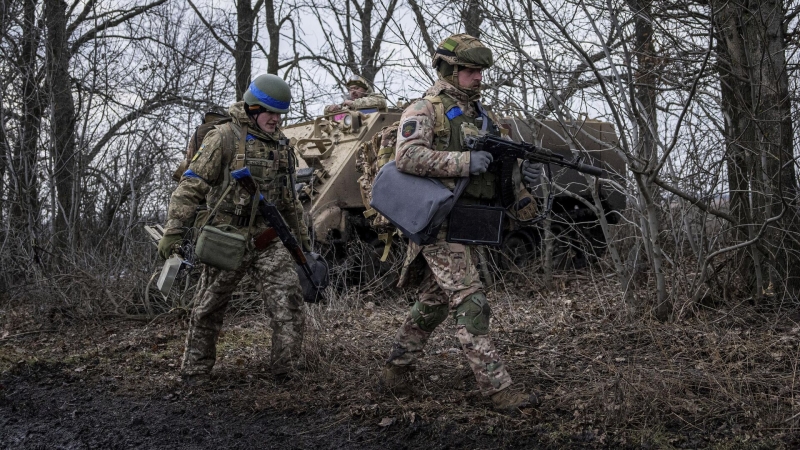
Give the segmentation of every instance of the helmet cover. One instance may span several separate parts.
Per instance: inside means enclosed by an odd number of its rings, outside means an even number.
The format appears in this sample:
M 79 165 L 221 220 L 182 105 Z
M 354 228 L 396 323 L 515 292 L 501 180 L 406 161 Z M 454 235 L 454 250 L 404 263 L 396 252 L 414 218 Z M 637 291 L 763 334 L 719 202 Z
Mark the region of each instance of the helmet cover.
M 476 38 L 467 34 L 457 34 L 449 37 L 442 41 L 437 48 L 433 56 L 432 67 L 436 69 L 441 61 L 446 61 L 449 65 L 483 69 L 493 66 L 493 55 L 491 49 L 487 48 Z
M 281 78 L 272 74 L 263 74 L 254 79 L 247 90 L 243 95 L 243 99 L 247 105 L 246 109 L 248 113 L 255 112 L 259 112 L 262 108 L 275 113 L 285 113 L 289 111 L 290 104 L 292 99 L 290 86 Z

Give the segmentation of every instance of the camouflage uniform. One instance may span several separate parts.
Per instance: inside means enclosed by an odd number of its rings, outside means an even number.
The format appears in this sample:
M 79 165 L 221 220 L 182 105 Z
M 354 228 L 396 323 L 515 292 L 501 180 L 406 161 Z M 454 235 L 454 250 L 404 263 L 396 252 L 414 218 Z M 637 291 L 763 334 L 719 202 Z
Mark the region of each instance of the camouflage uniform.
M 349 110 L 366 110 L 375 109 L 379 111 L 386 111 L 387 107 L 387 103 L 386 99 L 381 93 L 369 93 L 365 96 L 354 100 L 352 104 L 348 106 L 344 106 L 340 104 L 329 105 L 325 107 L 324 112 L 326 114 L 334 113 L 338 111 Z
M 482 393 L 487 397 L 510 386 L 512 381 L 488 334 L 488 326 L 478 334 L 469 331 L 467 326 L 461 324 L 458 309 L 466 302 L 482 303 L 488 316 L 488 309 L 476 265 L 474 249 L 464 245 L 445 241 L 447 222 L 433 244 L 421 247 L 410 241 L 401 279 L 401 285 L 406 281 L 409 265 L 421 253 L 427 265 L 417 302 L 398 331 L 387 364 L 398 366 L 411 366 L 419 358 L 432 331 L 445 318 L 441 315 L 445 304 L 459 323 L 456 334 Z M 489 173 L 470 177 L 470 154 L 461 150 L 459 131 L 452 126 L 453 107 L 459 107 L 462 117 L 458 120 L 475 123 L 480 114 L 473 99 L 466 93 L 445 81 L 439 80 L 426 93 L 426 97 L 413 103 L 402 114 L 398 135 L 396 163 L 399 170 L 420 176 L 437 177 L 452 188 L 456 178 L 469 176 L 470 182 L 459 202 L 490 203 L 494 196 L 493 175 Z
M 259 189 L 266 199 L 276 204 L 289 226 L 307 243 L 307 230 L 302 221 L 302 207 L 294 195 L 289 147 L 278 142 L 284 136 L 279 130 L 269 135 L 261 131 L 244 112 L 244 102 L 237 102 L 228 109 L 234 121 L 218 126 L 207 134 L 170 200 L 166 234 L 177 234 L 194 225 L 197 205 L 204 200 L 210 209 L 220 203 L 210 222 L 213 226 L 232 225 L 243 235 L 256 236 L 268 228 L 264 219 L 257 215 L 249 196 L 230 176 L 230 171 L 235 168 L 237 149 L 245 143 L 245 163 L 259 184 Z M 256 281 L 272 322 L 272 354 L 273 374 L 287 373 L 300 357 L 304 326 L 303 300 L 294 261 L 279 241 L 275 240 L 264 250 L 258 251 L 249 244 L 239 268 L 232 272 L 205 266 L 194 302 L 181 370 L 183 375 L 209 374 L 215 362 L 216 345 L 226 308 L 237 285 L 247 273 Z M 206 211 L 196 221 L 201 225 L 208 216 Z M 242 138 L 243 126 L 247 126 L 247 134 Z
M 324 108 L 324 115 L 346 110 L 370 110 L 387 111 L 387 105 L 386 99 L 383 94 L 374 92 L 368 82 L 362 77 L 355 75 L 346 82 L 346 86 L 359 86 L 366 90 L 363 97 L 356 99 L 349 98 L 354 102 L 350 105 L 339 104 L 329 105 Z

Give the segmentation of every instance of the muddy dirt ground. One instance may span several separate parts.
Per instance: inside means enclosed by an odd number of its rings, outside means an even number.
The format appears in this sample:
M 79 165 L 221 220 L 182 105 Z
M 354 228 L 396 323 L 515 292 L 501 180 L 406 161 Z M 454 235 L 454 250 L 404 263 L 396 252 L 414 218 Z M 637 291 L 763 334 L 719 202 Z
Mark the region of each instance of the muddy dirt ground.
M 420 392 L 409 398 L 396 398 L 379 390 L 376 377 L 408 305 L 403 297 L 381 303 L 368 295 L 339 305 L 310 306 L 304 354 L 305 368 L 290 380 L 276 381 L 269 371 L 270 332 L 267 318 L 256 306 L 229 313 L 218 349 L 218 360 L 211 383 L 198 387 L 185 387 L 177 376 L 186 328 L 186 312 L 176 311 L 149 321 L 111 320 L 76 320 L 65 312 L 32 305 L 0 306 L 0 449 L 218 448 L 477 449 L 506 448 L 800 448 L 800 405 L 795 384 L 800 336 L 796 310 L 764 315 L 746 327 L 737 311 L 712 311 L 679 323 L 634 322 L 620 313 L 626 308 L 596 290 L 567 289 L 547 295 L 514 288 L 489 293 L 494 302 L 493 336 L 517 383 L 542 394 L 543 405 L 509 414 L 498 414 L 476 390 L 471 373 L 460 353 L 451 320 L 435 332 L 415 373 Z

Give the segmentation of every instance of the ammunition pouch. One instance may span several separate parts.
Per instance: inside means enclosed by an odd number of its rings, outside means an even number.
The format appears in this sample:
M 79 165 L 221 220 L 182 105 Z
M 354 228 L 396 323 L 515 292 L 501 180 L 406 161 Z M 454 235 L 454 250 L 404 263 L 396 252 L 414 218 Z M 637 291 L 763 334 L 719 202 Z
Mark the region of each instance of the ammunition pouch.
M 204 225 L 200 231 L 195 248 L 196 257 L 203 263 L 216 268 L 230 271 L 238 269 L 243 259 L 246 247 L 246 238 L 241 234 L 232 226 L 222 226 L 218 228 L 210 225 Z
M 491 172 L 485 172 L 481 174 L 470 176 L 470 181 L 464 192 L 464 197 L 476 199 L 494 199 L 496 195 L 497 176 Z
M 229 224 L 236 227 L 246 227 L 250 225 L 251 215 L 249 214 L 237 214 L 223 210 L 220 212 L 218 217 L 223 217 L 223 221 L 217 220 L 218 223 L 223 222 L 221 223 Z M 249 211 L 250 207 L 245 209 Z

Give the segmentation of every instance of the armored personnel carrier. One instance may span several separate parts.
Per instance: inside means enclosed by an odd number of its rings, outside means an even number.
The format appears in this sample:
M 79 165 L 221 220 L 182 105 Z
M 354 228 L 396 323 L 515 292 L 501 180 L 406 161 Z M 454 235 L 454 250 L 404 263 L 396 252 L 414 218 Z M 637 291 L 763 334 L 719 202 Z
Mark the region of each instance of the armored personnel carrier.
M 292 125 L 282 129 L 296 149 L 299 161 L 297 173 L 297 190 L 312 221 L 311 227 L 315 241 L 327 245 L 343 245 L 355 238 L 368 242 L 378 236 L 368 227 L 363 215 L 365 208 L 358 182 L 357 158 L 361 144 L 369 141 L 384 128 L 399 120 L 402 110 L 391 109 L 386 112 L 365 113 L 358 111 L 341 112 L 318 117 L 313 121 Z
M 399 120 L 402 110 L 391 109 L 387 112 L 366 112 L 353 111 L 321 116 L 312 121 L 289 126 L 282 129 L 297 149 L 299 164 L 297 190 L 310 218 L 314 238 L 340 257 L 357 243 L 374 248 L 380 256 L 385 241 L 364 215 L 366 209 L 359 186 L 357 164 L 361 144 L 369 141 L 384 128 Z M 553 166 L 554 185 L 564 189 L 556 192 L 553 202 L 553 217 L 551 228 L 557 234 L 556 265 L 561 268 L 580 267 L 593 256 L 604 253 L 605 241 L 597 223 L 597 216 L 584 202 L 594 203 L 586 180 L 580 173 Z M 586 119 L 567 130 L 555 121 L 547 120 L 534 126 L 524 120 L 510 118 L 501 120 L 513 139 L 536 144 L 562 154 L 572 161 L 571 146 L 590 154 L 591 161 L 582 161 L 606 169 L 612 177 L 621 179 L 625 166 L 624 161 L 615 151 L 618 137 L 610 123 Z M 504 237 L 502 265 L 521 265 L 537 254 L 542 235 L 539 223 L 532 226 L 511 223 Z M 610 223 L 617 223 L 617 213 L 625 207 L 625 196 L 608 188 L 602 188 L 601 197 L 604 211 Z M 540 187 L 534 194 L 541 199 L 545 196 Z M 375 266 L 370 271 L 382 272 L 386 269 Z
M 595 204 L 586 177 L 577 171 L 552 166 L 553 181 L 550 187 L 555 189 L 550 226 L 555 236 L 554 266 L 561 269 L 580 268 L 605 253 L 605 239 L 598 222 L 598 217 L 590 206 Z M 531 143 L 562 155 L 568 160 L 573 160 L 573 148 L 589 158 L 580 162 L 605 169 L 609 178 L 619 186 L 624 186 L 625 162 L 618 150 L 618 137 L 611 123 L 589 119 L 584 119 L 566 126 L 554 120 L 534 122 L 513 118 L 505 118 L 500 120 L 509 130 L 513 141 Z M 542 237 L 541 228 L 537 226 L 511 226 L 505 235 L 503 264 L 511 263 L 521 266 L 538 252 Z M 616 224 L 626 205 L 626 196 L 608 183 L 602 183 L 599 194 L 604 214 L 609 224 Z M 542 202 L 546 194 L 540 185 L 533 194 Z

